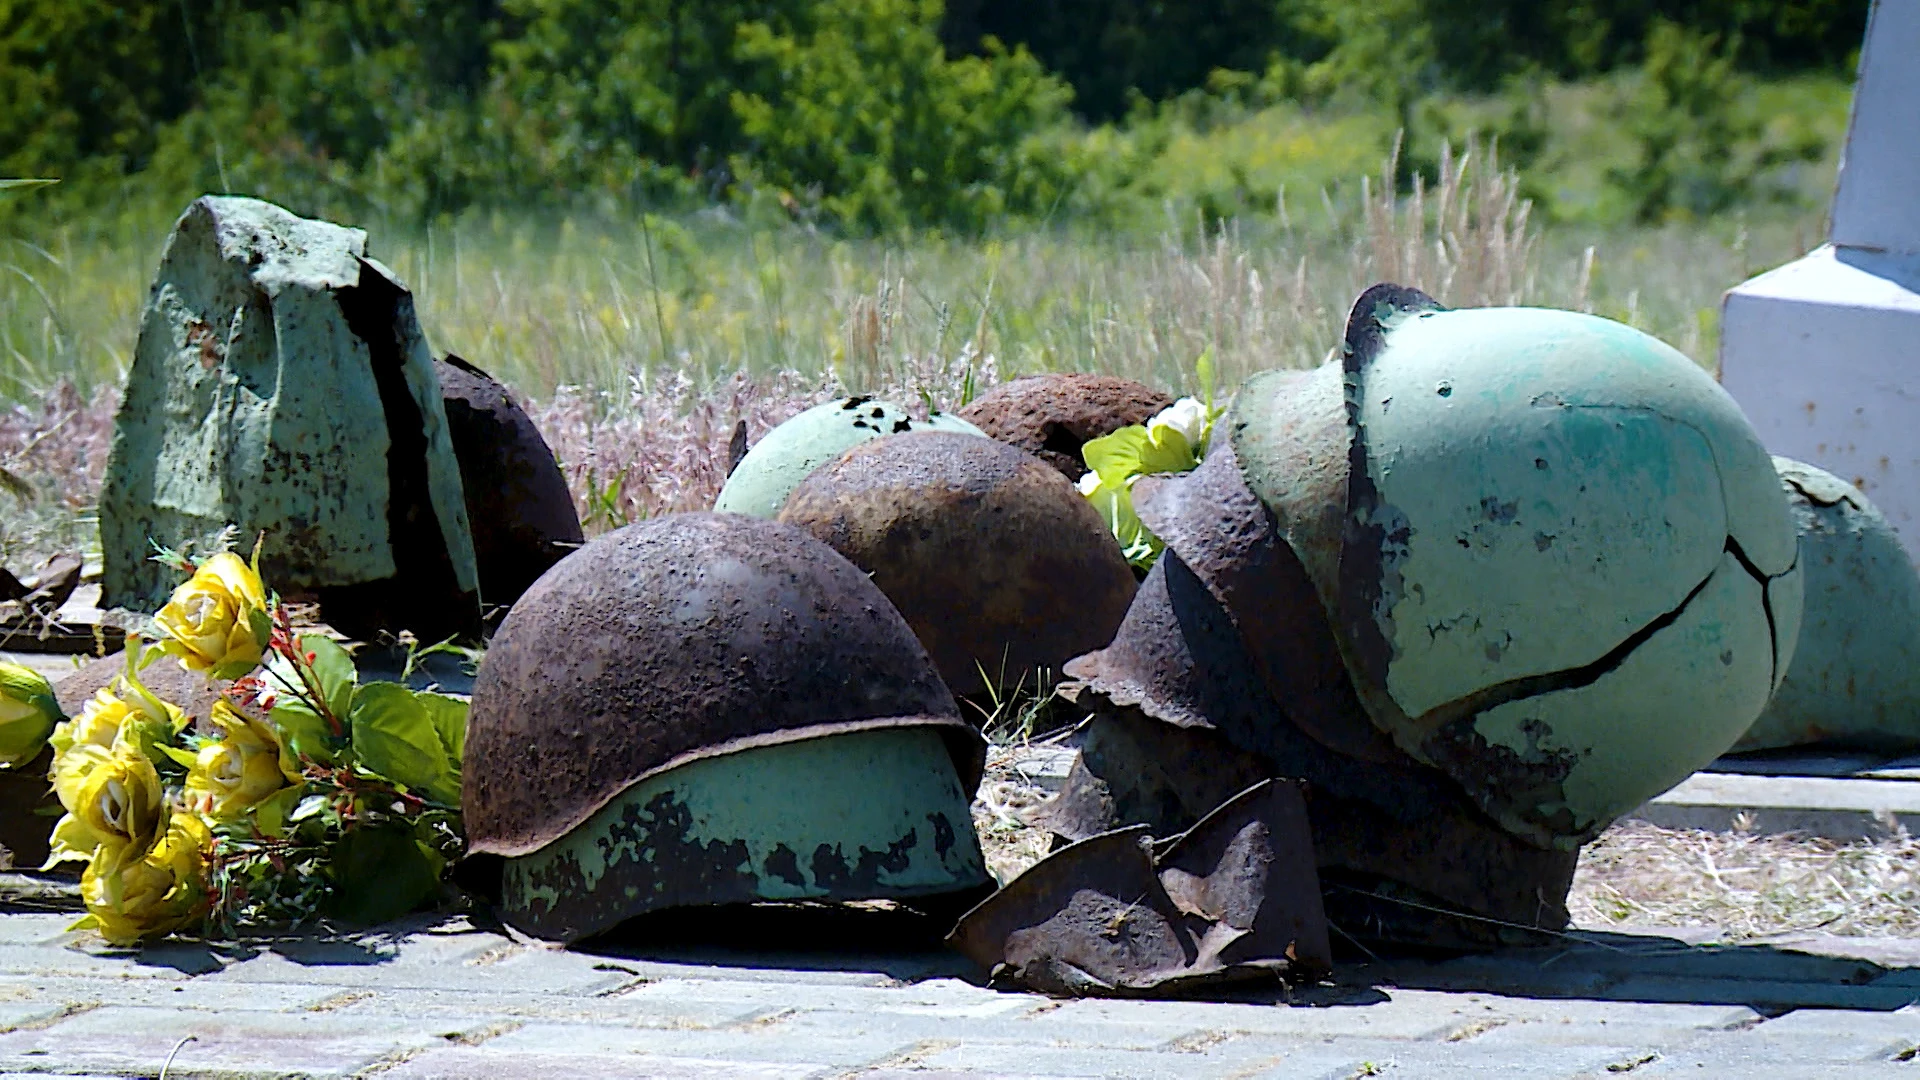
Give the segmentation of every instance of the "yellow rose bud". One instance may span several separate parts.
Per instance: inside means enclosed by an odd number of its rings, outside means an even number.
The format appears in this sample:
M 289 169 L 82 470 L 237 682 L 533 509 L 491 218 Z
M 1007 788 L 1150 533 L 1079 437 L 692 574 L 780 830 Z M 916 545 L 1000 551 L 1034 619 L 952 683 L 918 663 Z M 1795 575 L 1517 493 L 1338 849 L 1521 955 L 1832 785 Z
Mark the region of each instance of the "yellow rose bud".
M 64 760 L 78 747 L 91 746 L 107 751 L 129 743 L 144 751 L 149 742 L 170 740 L 187 722 L 184 712 L 123 678 L 96 692 L 76 718 L 58 723 L 49 741 L 56 753 L 51 776 L 58 784 Z
M 117 861 L 108 858 L 104 847 L 82 876 L 81 895 L 102 936 L 113 945 L 128 945 L 171 933 L 203 917 L 211 904 L 207 884 L 207 853 L 212 841 L 207 827 L 193 815 L 181 813 L 168 818 L 163 835 L 141 857 Z
M 258 664 L 270 640 L 265 591 L 258 574 L 236 555 L 221 552 L 204 562 L 188 581 L 175 590 L 167 604 L 155 615 L 155 621 L 168 637 L 161 646 L 189 669 L 236 678 Z
M 235 819 L 299 777 L 283 771 L 283 747 L 271 726 L 239 712 L 223 699 L 213 704 L 209 721 L 219 730 L 219 740 L 202 746 L 184 784 L 186 804 L 204 816 L 219 821 Z
M 44 676 L 18 664 L 0 662 L 0 769 L 19 768 L 37 757 L 57 724 L 66 719 L 53 696 L 51 685 Z
M 90 744 L 77 746 L 56 763 L 53 789 L 67 811 L 55 827 L 47 867 L 73 859 L 93 859 L 97 865 L 104 856 L 109 861 L 137 859 L 152 845 L 165 818 L 162 784 L 152 763 L 139 750 L 124 745 L 110 752 Z

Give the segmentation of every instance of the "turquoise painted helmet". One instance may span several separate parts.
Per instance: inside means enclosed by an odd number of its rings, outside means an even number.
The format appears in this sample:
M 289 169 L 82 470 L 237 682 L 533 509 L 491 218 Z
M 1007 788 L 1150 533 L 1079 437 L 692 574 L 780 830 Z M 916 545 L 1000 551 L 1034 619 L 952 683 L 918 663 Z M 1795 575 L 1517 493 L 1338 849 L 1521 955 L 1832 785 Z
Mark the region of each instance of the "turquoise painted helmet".
M 1784 458 L 1774 460 L 1798 530 L 1806 606 L 1792 662 L 1771 702 L 1734 749 L 1757 750 L 1824 744 L 1908 754 L 1920 749 L 1920 576 L 1889 522 L 1855 486 L 1819 468 Z
M 886 435 L 917 430 L 957 431 L 985 437 L 975 426 L 953 415 L 937 413 L 928 421 L 915 420 L 904 408 L 868 397 L 849 397 L 813 407 L 780 424 L 747 451 L 730 473 L 712 509 L 770 519 L 777 517 L 791 492 L 814 470 L 860 443 Z
M 1592 315 L 1521 307 L 1446 311 L 1418 291 L 1383 284 L 1363 293 L 1349 320 L 1344 359 L 1310 374 L 1272 372 L 1253 377 L 1236 396 L 1227 427 L 1247 480 L 1309 572 L 1368 716 L 1407 753 L 1448 773 L 1502 826 L 1541 845 L 1573 847 L 1728 750 L 1761 712 L 1791 660 L 1803 607 L 1794 528 L 1770 458 L 1733 400 L 1688 357 L 1636 329 Z

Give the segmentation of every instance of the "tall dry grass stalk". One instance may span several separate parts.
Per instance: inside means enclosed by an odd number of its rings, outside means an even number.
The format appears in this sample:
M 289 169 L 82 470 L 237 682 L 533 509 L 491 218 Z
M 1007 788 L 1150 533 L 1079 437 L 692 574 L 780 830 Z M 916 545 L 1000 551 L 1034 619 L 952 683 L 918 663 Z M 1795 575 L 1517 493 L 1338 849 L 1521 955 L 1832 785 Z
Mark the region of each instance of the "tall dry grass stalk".
M 1424 177 L 1415 175 L 1410 196 L 1399 198 L 1393 183 L 1399 151 L 1398 143 L 1383 167 L 1377 189 L 1370 178 L 1363 179 L 1362 198 L 1369 242 L 1362 261 L 1362 276 L 1418 287 L 1453 307 L 1511 306 L 1529 301 L 1535 294 L 1537 236 L 1530 227 L 1531 204 L 1519 195 L 1517 174 L 1499 168 L 1496 144 L 1471 142 L 1458 154 L 1450 144 L 1442 146 L 1437 185 L 1429 190 Z

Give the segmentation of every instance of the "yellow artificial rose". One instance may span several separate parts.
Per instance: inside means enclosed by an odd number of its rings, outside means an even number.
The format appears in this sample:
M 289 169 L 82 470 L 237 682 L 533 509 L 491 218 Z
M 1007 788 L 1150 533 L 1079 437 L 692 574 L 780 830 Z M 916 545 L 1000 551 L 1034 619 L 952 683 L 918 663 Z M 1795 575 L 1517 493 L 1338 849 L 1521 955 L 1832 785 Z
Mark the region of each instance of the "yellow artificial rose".
M 233 553 L 221 553 L 205 561 L 186 583 L 177 588 L 154 620 L 168 637 L 161 646 L 190 670 L 207 672 L 230 678 L 244 674 L 258 664 L 271 638 L 265 591 L 258 573 Z
M 212 705 L 210 720 L 219 731 L 219 740 L 202 745 L 187 776 L 184 787 L 187 806 L 214 821 L 235 819 L 290 783 L 298 781 L 298 775 L 282 768 L 289 760 L 271 725 L 240 713 L 222 698 Z
M 151 761 L 136 748 L 122 745 L 111 751 L 90 744 L 76 746 L 55 764 L 54 789 L 66 811 L 52 833 L 52 851 L 43 869 L 68 860 L 121 861 L 140 857 L 156 838 L 165 818 L 162 783 Z
M 64 756 L 75 746 L 92 745 L 108 750 L 125 743 L 138 743 L 143 750 L 147 742 L 169 740 L 186 725 L 187 718 L 180 708 L 155 696 L 131 676 L 121 676 L 108 686 L 97 691 L 76 718 L 58 724 L 49 740 L 57 757 Z
M 18 664 L 0 662 L 0 769 L 18 768 L 33 760 L 46 745 L 57 724 L 66 720 L 53 696 L 51 685 L 44 676 Z
M 81 895 L 101 935 L 111 943 L 124 946 L 171 933 L 203 917 L 211 905 L 207 881 L 207 852 L 212 842 L 208 828 L 192 814 L 176 813 L 166 821 L 164 833 L 140 857 L 115 861 L 103 847 L 82 876 Z

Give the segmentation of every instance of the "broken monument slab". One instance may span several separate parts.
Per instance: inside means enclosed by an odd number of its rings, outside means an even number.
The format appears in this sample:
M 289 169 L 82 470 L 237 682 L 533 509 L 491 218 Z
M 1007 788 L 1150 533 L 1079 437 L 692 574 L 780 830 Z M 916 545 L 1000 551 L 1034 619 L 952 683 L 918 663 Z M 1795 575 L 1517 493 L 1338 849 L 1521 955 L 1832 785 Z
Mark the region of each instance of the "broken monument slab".
M 189 205 L 169 239 L 145 308 L 100 500 L 105 606 L 156 611 L 179 582 L 175 572 L 149 559 L 155 544 L 205 554 L 227 536 L 243 549 L 263 535 L 262 570 L 280 589 L 317 594 L 328 622 L 355 638 L 409 630 L 426 639 L 479 630 L 478 575 L 459 473 L 431 355 L 407 289 L 367 253 L 365 232 L 298 216 L 259 199 L 208 196 Z
M 1818 466 L 1855 485 L 1880 507 L 1911 558 L 1920 559 L 1920 426 L 1916 422 L 1914 361 L 1920 333 L 1920 138 L 1920 63 L 1920 5 L 1907 0 L 1874 0 L 1861 56 L 1849 133 L 1842 157 L 1828 243 L 1800 259 L 1729 290 L 1722 311 L 1720 376 L 1773 452 Z

